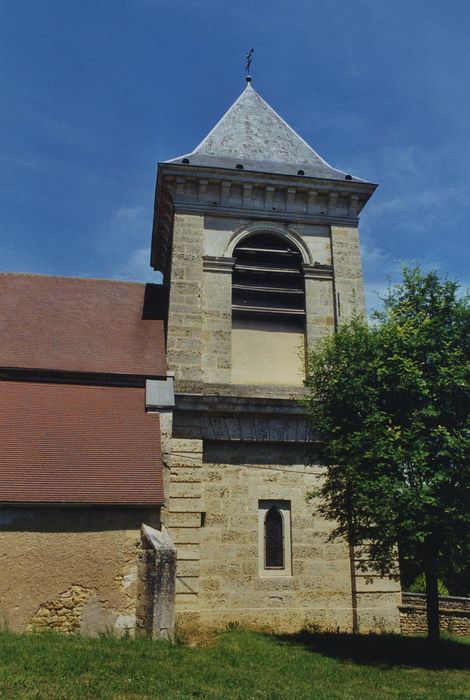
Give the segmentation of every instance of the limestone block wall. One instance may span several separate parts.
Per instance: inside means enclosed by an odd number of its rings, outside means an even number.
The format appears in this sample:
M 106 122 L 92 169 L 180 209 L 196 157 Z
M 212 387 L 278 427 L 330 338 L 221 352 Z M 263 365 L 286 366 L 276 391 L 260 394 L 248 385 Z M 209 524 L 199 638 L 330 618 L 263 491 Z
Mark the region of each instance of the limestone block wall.
M 202 258 L 203 254 L 203 217 L 198 215 L 175 214 L 174 221 L 173 250 L 171 272 L 171 289 L 169 305 L 167 357 L 169 369 L 175 371 L 175 381 L 202 381 L 202 342 L 201 338 L 202 320 L 202 303 L 201 299 L 203 276 Z
M 263 464 L 248 463 L 248 456 L 254 453 L 250 447 L 243 460 L 244 445 L 239 443 L 234 451 L 228 443 L 205 445 L 203 460 L 202 441 L 175 440 L 168 526 L 177 544 L 178 570 L 176 603 L 177 619 L 180 625 L 195 624 L 210 627 L 222 627 L 231 622 L 262 628 L 291 631 L 313 624 L 326 629 L 352 630 L 353 626 L 353 596 L 350 553 L 347 544 L 327 541 L 332 525 L 318 516 L 318 503 L 307 497 L 322 477 L 323 468 L 307 466 L 297 459 L 288 464 L 269 464 L 265 458 L 269 446 L 264 445 Z M 258 535 L 260 500 L 289 501 L 291 517 L 291 529 L 292 569 L 282 573 L 260 572 L 260 545 Z M 399 625 L 395 588 L 386 581 L 371 580 L 359 604 L 358 618 L 362 630 L 382 628 L 397 630 Z
M 41 508 L 2 508 L 0 527 L 0 624 L 13 631 L 38 630 L 48 628 L 69 632 L 79 631 L 85 634 L 96 634 L 108 631 L 118 633 L 134 629 L 139 584 L 138 577 L 138 555 L 140 548 L 140 530 L 142 523 L 159 526 L 159 509 Z
M 184 609 L 190 612 L 197 606 L 200 570 L 200 543 L 202 527 L 204 520 L 202 505 L 202 440 L 192 439 L 171 439 L 172 449 L 170 467 L 170 483 L 169 496 L 166 509 L 166 524 L 177 550 L 176 595 L 176 610 Z
M 174 221 L 169 314 L 168 355 L 169 368 L 176 372 L 176 386 L 181 388 L 181 382 L 198 382 L 223 384 L 236 383 L 251 383 L 245 378 L 242 382 L 240 372 L 232 372 L 234 350 L 238 358 L 238 348 L 234 347 L 231 309 L 233 260 L 230 256 L 230 242 L 235 235 L 263 230 L 286 231 L 301 241 L 312 262 L 305 271 L 306 310 L 306 343 L 310 344 L 334 330 L 336 321 L 335 294 L 341 294 L 343 314 L 352 313 L 348 305 L 360 303 L 362 284 L 356 229 L 344 229 L 346 233 L 333 247 L 329 227 L 324 225 L 293 224 L 281 226 L 278 222 L 254 222 L 238 217 L 219 217 L 200 214 L 176 213 Z M 338 276 L 339 285 L 336 291 L 332 273 L 317 274 L 314 263 L 331 269 L 333 248 L 335 256 L 335 272 Z M 296 358 L 291 374 L 295 375 L 294 385 L 302 384 L 303 376 L 299 381 L 297 365 L 298 339 L 294 339 Z M 291 337 L 281 339 L 289 343 Z M 353 271 L 356 276 L 351 283 Z
M 401 600 L 401 587 L 398 575 L 394 576 L 380 576 L 369 566 L 365 553 L 355 548 L 351 548 L 351 557 L 354 574 L 353 583 L 354 588 L 353 595 L 355 603 L 357 629 L 362 632 L 367 631 L 399 631 L 399 607 Z
M 335 321 L 336 315 L 334 299 L 334 287 L 332 279 L 324 279 L 316 277 L 309 272 L 305 277 L 306 321 L 306 341 L 308 346 L 314 345 L 317 341 L 333 332 L 335 328 Z
M 294 630 L 313 623 L 326 627 L 348 629 L 351 625 L 351 592 L 348 550 L 344 545 L 330 545 L 326 542 L 329 526 L 315 516 L 314 505 L 307 502 L 307 491 L 317 483 L 319 474 L 302 465 L 259 465 L 212 463 L 204 464 L 205 484 L 203 504 L 206 511 L 206 524 L 201 533 L 200 594 L 199 609 L 201 621 L 206 624 L 225 624 L 234 620 L 252 626 L 283 630 Z M 292 531 L 290 535 L 292 542 L 292 571 L 283 576 L 259 576 L 260 550 L 258 538 L 258 514 L 259 500 L 290 500 Z
M 349 321 L 353 316 L 365 314 L 365 302 L 359 244 L 358 229 L 354 227 L 332 226 L 331 231 L 332 261 L 333 259 L 335 291 L 336 297 L 335 301 L 337 312 L 337 319 L 338 323 Z
M 231 307 L 232 289 L 232 282 L 231 267 L 215 269 L 205 269 L 203 276 L 202 303 L 203 307 L 202 330 L 202 370 L 204 381 L 211 383 L 231 383 L 231 359 L 232 347 L 231 343 L 232 321 Z

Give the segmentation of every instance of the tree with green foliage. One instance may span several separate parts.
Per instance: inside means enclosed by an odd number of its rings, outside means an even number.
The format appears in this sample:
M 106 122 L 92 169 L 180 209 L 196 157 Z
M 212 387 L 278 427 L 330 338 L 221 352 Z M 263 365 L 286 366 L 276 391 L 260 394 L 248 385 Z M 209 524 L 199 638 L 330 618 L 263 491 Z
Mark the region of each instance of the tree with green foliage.
M 314 428 L 321 435 L 323 460 L 328 469 L 320 491 L 322 514 L 337 522 L 332 537 L 346 537 L 352 546 L 367 550 L 368 565 L 383 575 L 396 573 L 398 544 L 401 558 L 413 558 L 425 574 L 429 640 L 439 639 L 438 576 L 443 567 L 462 565 L 469 548 L 470 522 L 470 308 L 468 297 L 459 297 L 457 283 L 442 279 L 434 272 L 424 274 L 417 268 L 404 268 L 402 282 L 389 290 L 382 309 L 370 325 L 360 318 L 342 327 L 310 353 L 306 384 L 309 390 L 307 404 Z
M 419 574 L 414 581 L 408 588 L 409 592 L 422 594 L 426 592 L 426 580 L 424 574 Z M 448 596 L 449 592 L 447 588 L 441 579 L 438 579 L 438 596 Z

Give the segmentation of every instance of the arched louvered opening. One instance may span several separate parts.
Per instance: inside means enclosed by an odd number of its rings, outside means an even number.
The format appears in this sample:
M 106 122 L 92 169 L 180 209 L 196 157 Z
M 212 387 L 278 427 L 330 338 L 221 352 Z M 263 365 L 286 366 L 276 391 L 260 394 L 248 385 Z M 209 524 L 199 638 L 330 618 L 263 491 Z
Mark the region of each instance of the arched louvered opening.
M 304 279 L 302 267 L 302 255 L 295 245 L 282 236 L 267 232 L 254 234 L 241 240 L 232 253 L 235 260 L 232 282 L 232 379 L 234 383 L 300 385 L 304 377 L 304 355 L 305 301 Z
M 271 568 L 275 568 L 280 569 L 284 568 L 284 528 L 282 515 L 276 507 L 272 506 L 266 514 L 264 525 L 265 553 L 265 560 L 264 565 L 266 569 Z
M 301 252 L 288 240 L 269 233 L 260 233 L 244 239 L 234 249 L 235 263 L 233 277 L 232 309 L 234 317 L 243 318 L 258 318 L 284 320 L 303 330 L 305 313 L 304 288 Z

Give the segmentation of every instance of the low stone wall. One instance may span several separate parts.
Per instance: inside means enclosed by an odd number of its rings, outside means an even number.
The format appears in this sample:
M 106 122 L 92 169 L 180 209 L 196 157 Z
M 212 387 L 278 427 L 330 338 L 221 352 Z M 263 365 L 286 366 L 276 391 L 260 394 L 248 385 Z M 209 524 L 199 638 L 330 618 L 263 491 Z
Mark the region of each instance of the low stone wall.
M 470 636 L 470 598 L 443 596 L 439 596 L 440 626 L 441 630 L 457 635 Z M 399 608 L 400 612 L 400 626 L 402 634 L 411 635 L 427 632 L 426 602 L 424 594 L 403 592 L 402 597 L 402 604 Z

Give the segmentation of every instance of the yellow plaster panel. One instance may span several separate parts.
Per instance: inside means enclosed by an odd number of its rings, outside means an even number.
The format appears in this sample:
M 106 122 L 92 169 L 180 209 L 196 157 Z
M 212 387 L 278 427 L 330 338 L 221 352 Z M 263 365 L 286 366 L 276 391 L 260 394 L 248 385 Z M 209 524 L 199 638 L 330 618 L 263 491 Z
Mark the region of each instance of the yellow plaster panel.
M 301 386 L 305 377 L 305 364 L 304 333 L 294 330 L 280 327 L 279 324 L 260 323 L 255 321 L 251 324 L 247 322 L 238 325 L 235 321 L 232 330 L 232 384 L 243 384 Z

